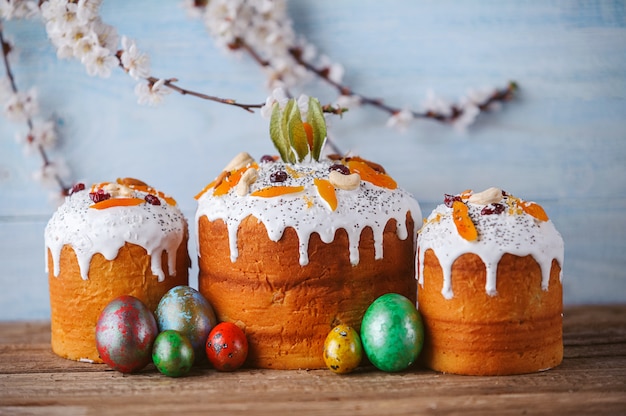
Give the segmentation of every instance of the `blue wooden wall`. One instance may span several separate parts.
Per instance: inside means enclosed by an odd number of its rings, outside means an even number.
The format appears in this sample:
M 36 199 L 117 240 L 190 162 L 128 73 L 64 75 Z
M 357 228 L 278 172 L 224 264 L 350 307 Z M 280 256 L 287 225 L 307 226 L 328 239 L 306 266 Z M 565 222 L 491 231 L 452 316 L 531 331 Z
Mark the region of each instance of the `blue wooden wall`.
M 420 1 L 319 0 L 289 2 L 289 11 L 298 32 L 345 69 L 345 83 L 366 95 L 380 97 L 399 107 L 418 108 L 429 90 L 453 102 L 470 88 L 505 85 L 511 79 L 521 86 L 519 97 L 496 113 L 483 115 L 465 134 L 433 121 L 417 121 L 404 133 L 385 127 L 387 115 L 372 108 L 361 108 L 331 120 L 331 131 L 341 149 L 378 161 L 419 200 L 426 215 L 446 194 L 496 185 L 518 196 L 542 203 L 565 239 L 564 296 L 566 304 L 626 302 L 626 6 L 624 1 Z M 217 174 L 233 155 L 244 149 L 255 156 L 274 152 L 267 134 L 268 120 L 235 108 L 172 93 L 160 107 L 138 106 L 133 90 L 135 81 L 118 69 L 109 79 L 89 77 L 79 62 L 57 60 L 40 21 L 11 21 L 4 23 L 4 33 L 15 43 L 17 57 L 12 62 L 19 89 L 38 87 L 41 113 L 55 118 L 62 139 L 56 151 L 67 160 L 73 179 L 91 183 L 123 176 L 137 177 L 173 195 L 189 218 L 193 234 L 194 195 Z M 178 1 L 107 1 L 102 6 L 103 19 L 137 42 L 140 49 L 150 54 L 154 76 L 178 78 L 184 87 L 244 102 L 263 102 L 268 94 L 262 72 L 249 58 L 229 56 L 217 48 L 201 22 L 188 17 Z M 41 162 L 35 155 L 26 155 L 13 136 L 24 127 L 0 119 L 0 320 L 47 319 L 49 312 L 47 282 L 44 267 L 43 229 L 54 208 L 48 199 L 48 191 L 30 177 Z M 315 81 L 303 91 L 330 101 L 334 91 Z M 189 247 L 195 257 L 193 238 Z

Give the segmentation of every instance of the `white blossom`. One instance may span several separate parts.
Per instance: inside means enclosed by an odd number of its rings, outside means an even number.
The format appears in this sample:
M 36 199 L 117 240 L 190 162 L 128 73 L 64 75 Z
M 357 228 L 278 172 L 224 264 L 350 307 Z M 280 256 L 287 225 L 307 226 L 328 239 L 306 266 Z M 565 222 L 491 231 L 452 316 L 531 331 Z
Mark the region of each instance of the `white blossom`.
M 68 167 L 63 158 L 57 157 L 54 162 L 49 162 L 33 173 L 33 180 L 40 182 L 44 187 L 53 188 L 58 186 L 58 179 L 64 180 L 68 178 L 70 172 Z
M 24 145 L 25 154 L 33 154 L 40 148 L 48 150 L 54 147 L 57 142 L 57 136 L 54 121 L 45 121 L 43 122 L 34 122 L 33 127 L 26 135 L 18 134 L 17 137 L 18 142 Z
M 456 118 L 453 122 L 453 126 L 457 131 L 461 132 L 465 132 L 470 125 L 472 125 L 481 111 L 477 105 L 469 101 L 461 103 L 460 107 L 461 111 L 461 115 Z
M 37 93 L 35 88 L 31 88 L 27 93 L 19 92 L 10 94 L 10 95 L 4 106 L 4 111 L 7 118 L 12 121 L 17 122 L 25 122 L 33 117 L 38 111 Z
M 414 120 L 414 116 L 412 112 L 408 109 L 404 109 L 397 112 L 391 116 L 388 120 L 386 124 L 389 127 L 398 129 L 400 131 L 405 131 L 409 127 L 410 123 Z
M 87 55 L 82 58 L 81 62 L 85 65 L 87 72 L 90 76 L 99 76 L 103 78 L 107 78 L 111 76 L 112 69 L 118 66 L 119 62 L 116 56 L 112 55 L 110 50 L 96 45 L 95 48 Z
M 138 83 L 135 88 L 135 92 L 138 97 L 138 104 L 147 104 L 153 106 L 160 104 L 163 100 L 164 96 L 171 93 L 171 90 L 165 86 L 165 79 L 160 79 L 154 83 L 144 82 Z
M 340 95 L 337 99 L 335 105 L 340 108 L 352 109 L 357 108 L 362 105 L 362 98 L 358 95 L 354 94 L 352 95 Z
M 427 93 L 426 97 L 421 106 L 424 111 L 428 113 L 428 111 L 448 117 L 452 115 L 452 107 L 450 103 L 444 99 L 436 95 L 433 90 L 429 89 Z
M 5 77 L 1 78 L 0 79 L 0 103 L 5 101 L 9 99 L 9 98 L 13 93 L 10 80 L 8 76 Z
M 89 22 L 100 17 L 98 15 L 99 10 L 102 0 L 79 0 L 77 5 L 76 14 L 78 20 L 82 22 Z
M 264 105 L 260 108 L 260 113 L 264 118 L 269 119 L 272 113 L 274 104 L 278 102 L 281 109 L 285 107 L 289 99 L 283 88 L 275 88 L 272 92 L 270 96 L 268 96 Z
M 308 70 L 297 62 L 290 50 L 296 47 L 300 52 L 302 58 L 309 62 L 313 62 L 316 55 L 316 49 L 302 38 L 297 38 L 293 29 L 293 23 L 287 14 L 286 0 L 211 0 L 205 9 L 204 16 L 204 23 L 218 46 L 229 52 L 238 52 L 243 44 L 252 49 L 262 63 L 263 69 L 266 75 L 268 89 L 274 89 L 280 86 L 288 88 L 297 85 L 302 85 L 313 77 Z M 327 59 L 322 67 L 328 67 L 331 79 L 337 82 L 343 75 L 343 68 L 339 65 L 333 64 Z
M 98 18 L 92 22 L 91 27 L 97 38 L 100 46 L 110 50 L 113 55 L 116 52 L 119 41 L 119 37 L 116 30 L 113 26 L 105 24 Z
M 135 79 L 146 78 L 150 75 L 150 65 L 149 58 L 146 54 L 139 51 L 134 41 L 127 38 L 128 37 L 122 36 L 122 50 L 121 61 L 124 68 L 129 74 L 129 75 Z
M 14 0 L 0 0 L 0 20 L 25 19 L 35 17 L 39 12 L 38 1 Z

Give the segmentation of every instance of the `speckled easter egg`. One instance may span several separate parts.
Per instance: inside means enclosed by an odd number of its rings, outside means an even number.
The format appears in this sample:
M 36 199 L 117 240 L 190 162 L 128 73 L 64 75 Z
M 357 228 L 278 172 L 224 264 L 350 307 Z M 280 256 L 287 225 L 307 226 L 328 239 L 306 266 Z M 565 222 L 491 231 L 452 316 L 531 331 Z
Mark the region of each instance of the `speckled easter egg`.
M 397 294 L 390 293 L 381 296 L 372 303 L 365 312 L 361 326 L 361 338 L 364 350 L 369 360 L 380 370 L 391 372 L 401 371 L 409 367 L 417 358 L 423 347 L 424 331 L 422 319 L 414 304 L 404 296 Z
M 325 340 L 323 352 L 323 356 L 326 366 L 332 371 L 339 374 L 343 374 L 351 372 L 359 365 L 362 359 L 362 346 L 360 338 L 357 332 L 351 326 L 341 324 L 335 327 L 330 331 Z
M 124 373 L 130 373 L 140 370 L 150 362 L 153 343 L 158 333 L 157 325 L 153 314 L 140 300 L 132 296 L 121 296 L 110 302 L 102 311 L 96 325 L 96 346 L 100 356 L 104 362 L 114 369 Z
M 208 359 L 217 371 L 234 371 L 243 365 L 247 357 L 248 351 L 248 343 L 245 333 L 236 324 L 229 322 L 222 322 L 215 326 L 211 331 L 207 339 L 205 351 Z
M 217 323 L 216 316 L 212 307 L 206 299 L 196 290 L 188 286 L 178 286 L 171 289 L 163 296 L 158 305 L 156 311 L 156 317 L 158 326 L 160 331 L 175 330 L 184 335 L 191 343 L 196 353 L 203 350 L 205 342 L 211 330 Z
M 167 330 L 160 333 L 155 340 L 152 352 L 152 359 L 157 369 L 166 376 L 173 377 L 179 377 L 188 373 L 192 366 L 195 358 L 193 348 L 191 342 L 183 335 L 179 332 L 174 330 Z

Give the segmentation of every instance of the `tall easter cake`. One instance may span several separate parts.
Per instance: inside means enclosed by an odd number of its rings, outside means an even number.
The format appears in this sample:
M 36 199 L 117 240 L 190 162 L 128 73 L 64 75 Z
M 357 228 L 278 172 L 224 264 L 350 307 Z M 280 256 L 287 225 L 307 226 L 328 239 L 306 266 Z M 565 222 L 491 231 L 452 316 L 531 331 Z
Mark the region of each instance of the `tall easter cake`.
M 416 300 L 415 265 L 415 223 L 421 223 L 421 213 L 418 202 L 407 192 L 399 188 L 381 166 L 357 157 L 320 158 L 320 152 L 326 133 L 319 103 L 311 99 L 306 120 L 302 122 L 298 108 L 291 101 L 283 111 L 275 105 L 270 131 L 282 159 L 265 156 L 258 161 L 244 153 L 237 156 L 222 173 L 199 194 L 197 213 L 199 264 L 199 290 L 214 307 L 220 320 L 234 322 L 244 330 L 249 340 L 248 366 L 265 368 L 286 369 L 325 367 L 322 352 L 325 337 L 334 326 L 341 323 L 359 328 L 363 313 L 376 298 L 388 292 L 395 292 Z
M 421 357 L 426 367 L 443 372 L 472 375 L 498 375 L 528 373 L 551 368 L 561 363 L 563 354 L 562 333 L 562 294 L 561 273 L 564 255 L 564 242 L 540 205 L 524 201 L 496 188 L 491 188 L 480 193 L 467 191 L 458 195 L 446 195 L 444 204 L 438 206 L 427 219 L 418 236 L 418 305 L 425 324 L 425 344 Z
M 135 179 L 125 178 L 113 183 L 99 183 L 88 188 L 81 184 L 77 185 L 49 221 L 45 230 L 46 262 L 50 290 L 52 350 L 58 355 L 67 359 L 101 362 L 95 343 L 95 328 L 100 312 L 114 298 L 124 295 L 132 295 L 144 302 L 153 312 L 161 298 L 171 287 L 188 284 L 188 271 L 190 261 L 187 249 L 188 232 L 187 223 L 173 199 Z

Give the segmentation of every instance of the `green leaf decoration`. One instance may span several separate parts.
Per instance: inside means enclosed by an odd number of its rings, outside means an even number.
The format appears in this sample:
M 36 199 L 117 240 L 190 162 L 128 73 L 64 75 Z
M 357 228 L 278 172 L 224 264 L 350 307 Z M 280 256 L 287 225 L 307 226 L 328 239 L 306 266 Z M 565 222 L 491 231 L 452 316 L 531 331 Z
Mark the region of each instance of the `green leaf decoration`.
M 273 106 L 270 124 L 270 136 L 275 147 L 278 151 L 282 160 L 287 163 L 291 163 L 302 162 L 309 153 L 312 159 L 318 161 L 325 142 L 327 133 L 326 124 L 321 104 L 316 98 L 310 97 L 308 104 L 309 105 L 307 118 L 307 122 L 311 127 L 313 134 L 313 138 L 312 147 L 310 147 L 300 110 L 295 99 L 290 99 L 282 110 L 277 102 Z
M 288 129 L 289 139 L 291 146 L 295 151 L 298 157 L 298 162 L 301 162 L 309 153 L 309 149 L 307 137 L 302 121 L 300 111 L 298 105 L 293 105 L 290 110 L 291 110 L 288 118 Z
M 281 125 L 283 137 L 284 137 L 288 151 L 287 152 L 287 158 L 283 157 L 283 161 L 290 163 L 295 163 L 296 161 L 295 155 L 291 146 L 290 140 L 289 125 L 288 127 L 289 116 L 295 104 L 295 100 L 291 99 L 290 98 L 282 111 Z
M 321 104 L 316 98 L 310 96 L 309 101 L 307 117 L 307 122 L 311 125 L 313 132 L 313 146 L 311 151 L 313 160 L 318 161 L 323 148 L 327 133 L 326 124 Z
M 283 127 L 283 117 L 278 103 L 275 103 L 273 107 L 270 123 L 270 137 L 275 147 L 278 151 L 283 161 L 289 161 L 292 151 L 287 137 L 285 133 L 286 128 Z

